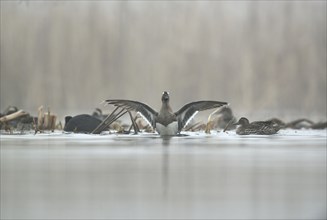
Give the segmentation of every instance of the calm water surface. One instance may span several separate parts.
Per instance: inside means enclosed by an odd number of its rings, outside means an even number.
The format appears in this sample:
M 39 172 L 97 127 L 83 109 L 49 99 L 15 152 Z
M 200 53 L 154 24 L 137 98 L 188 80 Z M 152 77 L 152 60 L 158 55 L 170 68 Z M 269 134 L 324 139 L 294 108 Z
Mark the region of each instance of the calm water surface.
M 154 135 L 128 136 L 104 135 L 100 136 L 84 135 L 23 135 L 19 136 L 1 135 L 1 219 L 101 219 L 154 218 L 237 219 L 326 219 L 326 130 L 319 132 L 301 135 L 290 133 L 268 137 L 262 136 L 239 137 L 234 134 L 196 135 L 185 137 L 175 137 L 169 140 L 164 140 Z

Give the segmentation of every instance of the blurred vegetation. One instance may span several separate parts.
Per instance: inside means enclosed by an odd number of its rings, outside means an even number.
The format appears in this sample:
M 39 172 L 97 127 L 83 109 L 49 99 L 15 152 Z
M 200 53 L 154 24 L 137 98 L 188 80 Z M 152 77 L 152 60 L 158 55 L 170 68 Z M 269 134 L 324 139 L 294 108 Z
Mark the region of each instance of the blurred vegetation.
M 91 113 L 103 99 L 112 98 L 134 99 L 145 102 L 156 108 L 160 108 L 160 97 L 163 90 L 170 91 L 172 106 L 176 110 L 187 102 L 202 99 L 211 99 L 229 102 L 237 115 L 290 116 L 303 116 L 326 118 L 326 1 L 190 1 L 161 1 L 157 2 L 145 1 L 67 1 L 1 1 L 1 111 L 9 105 L 15 105 L 28 111 L 36 111 L 41 104 L 56 110 L 60 117 L 77 113 Z

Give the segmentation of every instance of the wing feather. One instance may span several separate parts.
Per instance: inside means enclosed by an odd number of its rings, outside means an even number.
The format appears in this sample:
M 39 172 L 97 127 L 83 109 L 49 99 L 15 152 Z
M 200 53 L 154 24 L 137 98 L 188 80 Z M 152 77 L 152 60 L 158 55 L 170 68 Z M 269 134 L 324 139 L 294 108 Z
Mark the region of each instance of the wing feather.
M 179 111 L 175 112 L 175 114 L 178 120 L 178 126 L 180 132 L 189 122 L 199 111 L 202 111 L 220 107 L 228 104 L 227 102 L 211 101 L 199 101 L 195 102 L 192 102 L 187 104 L 182 107 Z
M 125 109 L 129 111 L 134 111 L 138 113 L 154 128 L 155 128 L 155 124 L 156 118 L 158 114 L 157 112 L 147 105 L 143 103 L 137 101 L 127 100 L 113 99 L 109 99 L 104 101 L 108 104 L 111 104 L 117 107 L 119 107 Z

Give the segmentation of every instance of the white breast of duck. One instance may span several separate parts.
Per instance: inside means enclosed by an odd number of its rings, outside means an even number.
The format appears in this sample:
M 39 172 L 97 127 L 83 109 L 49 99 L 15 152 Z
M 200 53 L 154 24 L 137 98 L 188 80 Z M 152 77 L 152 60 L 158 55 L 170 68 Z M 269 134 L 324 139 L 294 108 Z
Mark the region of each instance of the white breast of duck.
M 163 104 L 159 113 L 156 119 L 156 129 L 158 133 L 162 136 L 172 136 L 177 134 L 179 130 L 178 127 L 178 123 L 176 117 L 168 103 L 169 102 L 163 102 Z
M 178 132 L 178 125 L 177 121 L 175 121 L 167 125 L 166 126 L 160 123 L 156 123 L 156 129 L 158 133 L 162 136 L 173 136 L 177 134 Z

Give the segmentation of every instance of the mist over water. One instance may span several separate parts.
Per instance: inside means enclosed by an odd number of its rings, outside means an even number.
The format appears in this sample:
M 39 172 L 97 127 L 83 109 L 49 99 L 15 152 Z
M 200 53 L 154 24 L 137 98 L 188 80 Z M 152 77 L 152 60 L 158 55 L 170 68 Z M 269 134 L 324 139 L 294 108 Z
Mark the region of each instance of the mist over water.
M 99 104 L 103 99 L 114 98 L 132 99 L 145 102 L 157 110 L 160 106 L 160 97 L 163 90 L 170 91 L 172 105 L 175 111 L 187 102 L 196 100 L 209 99 L 229 102 L 237 115 L 245 115 L 258 119 L 275 116 L 293 119 L 297 117 L 307 117 L 323 121 L 326 117 L 326 1 L 246 1 L 242 2 L 218 1 L 178 2 L 162 1 L 158 2 L 140 1 L 133 2 L 121 1 L 46 1 L 1 1 L 1 112 L 9 105 L 15 105 L 32 113 L 41 105 L 49 107 L 61 117 L 71 114 L 90 113 L 97 107 L 104 107 Z

